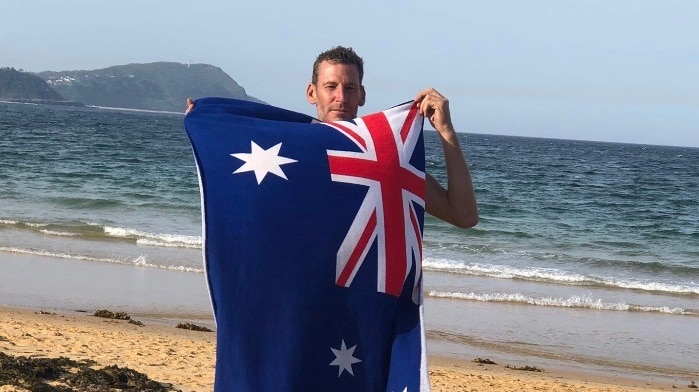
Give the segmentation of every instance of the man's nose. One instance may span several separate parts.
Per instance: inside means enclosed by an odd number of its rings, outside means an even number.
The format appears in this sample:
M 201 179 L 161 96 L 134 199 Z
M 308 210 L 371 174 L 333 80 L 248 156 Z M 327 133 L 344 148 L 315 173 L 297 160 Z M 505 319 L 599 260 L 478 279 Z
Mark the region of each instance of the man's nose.
M 346 100 L 347 95 L 344 89 L 345 88 L 337 88 L 335 92 L 335 99 L 338 101 L 345 102 Z

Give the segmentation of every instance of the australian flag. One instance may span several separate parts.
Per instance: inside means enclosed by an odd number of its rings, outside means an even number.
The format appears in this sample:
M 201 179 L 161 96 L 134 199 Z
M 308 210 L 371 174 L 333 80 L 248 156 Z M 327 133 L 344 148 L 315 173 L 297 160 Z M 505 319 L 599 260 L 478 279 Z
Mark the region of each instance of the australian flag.
M 196 101 L 194 110 L 185 117 L 185 127 L 192 144 L 199 175 L 202 200 L 204 262 L 217 328 L 215 391 L 429 391 L 422 311 L 421 257 L 425 191 L 423 121 L 413 101 L 350 121 L 322 123 L 306 115 L 263 104 L 224 98 L 206 98 Z

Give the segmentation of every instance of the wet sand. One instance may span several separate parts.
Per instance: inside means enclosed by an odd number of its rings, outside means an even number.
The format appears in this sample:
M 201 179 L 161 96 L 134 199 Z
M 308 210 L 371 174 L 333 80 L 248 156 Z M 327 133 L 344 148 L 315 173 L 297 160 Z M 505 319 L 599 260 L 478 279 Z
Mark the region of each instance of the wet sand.
M 63 356 L 76 360 L 94 360 L 101 367 L 112 365 L 127 367 L 146 374 L 153 380 L 172 384 L 183 391 L 211 391 L 213 386 L 215 351 L 215 332 L 200 332 L 175 328 L 176 320 L 157 318 L 134 318 L 144 322 L 145 326 L 139 326 L 120 320 L 113 320 L 94 317 L 89 313 L 48 312 L 37 309 L 0 307 L 0 351 L 10 355 L 54 358 Z M 694 390 L 688 388 L 689 382 L 673 384 L 591 373 L 548 370 L 537 372 L 510 369 L 505 366 L 507 358 L 497 358 L 498 365 L 485 365 L 437 354 L 430 354 L 430 381 L 434 391 L 636 391 Z M 9 386 L 0 386 L 2 392 L 22 390 Z

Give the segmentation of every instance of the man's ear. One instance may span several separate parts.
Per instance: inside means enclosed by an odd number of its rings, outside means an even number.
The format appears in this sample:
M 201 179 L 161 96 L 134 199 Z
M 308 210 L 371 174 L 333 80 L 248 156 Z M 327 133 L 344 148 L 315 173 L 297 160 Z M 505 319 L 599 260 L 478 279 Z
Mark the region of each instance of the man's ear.
M 306 97 L 308 102 L 314 105 L 317 103 L 316 92 L 316 87 L 313 83 L 309 83 L 308 88 L 307 86 Z
M 366 96 L 366 92 L 364 86 L 360 86 L 360 98 L 359 105 L 360 107 L 364 105 L 365 103 Z

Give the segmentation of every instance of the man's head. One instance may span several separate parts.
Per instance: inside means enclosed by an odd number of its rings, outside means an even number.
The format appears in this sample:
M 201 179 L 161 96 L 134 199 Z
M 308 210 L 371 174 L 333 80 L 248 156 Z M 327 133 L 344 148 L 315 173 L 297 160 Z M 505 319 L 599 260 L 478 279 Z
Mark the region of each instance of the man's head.
M 316 105 L 319 120 L 326 121 L 350 120 L 357 116 L 358 107 L 365 104 L 365 90 L 362 84 L 363 74 L 363 60 L 350 48 L 337 46 L 320 54 L 315 61 L 313 67 L 312 81 L 307 88 L 307 100 L 312 104 Z

